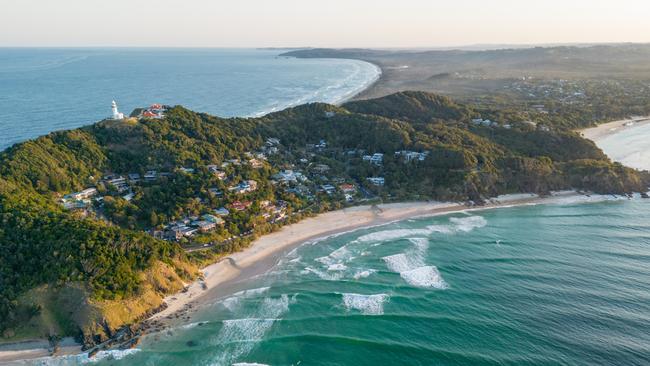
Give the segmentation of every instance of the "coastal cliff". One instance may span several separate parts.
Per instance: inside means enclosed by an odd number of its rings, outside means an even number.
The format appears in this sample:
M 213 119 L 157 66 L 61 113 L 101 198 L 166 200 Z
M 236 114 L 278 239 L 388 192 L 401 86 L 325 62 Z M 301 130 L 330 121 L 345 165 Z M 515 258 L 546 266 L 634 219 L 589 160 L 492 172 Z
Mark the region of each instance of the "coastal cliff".
M 521 112 L 497 110 L 463 104 L 442 96 L 419 92 L 403 92 L 375 100 L 352 102 L 339 107 L 325 104 L 304 105 L 258 118 L 219 118 L 177 107 L 169 108 L 162 119 L 138 118 L 104 121 L 75 130 L 57 132 L 10 147 L 0 155 L 0 329 L 5 340 L 45 337 L 77 336 L 88 346 L 106 341 L 122 326 L 135 323 L 162 306 L 164 296 L 179 291 L 198 276 L 197 268 L 225 254 L 245 248 L 253 239 L 311 214 L 363 203 L 433 199 L 481 204 L 486 198 L 505 193 L 525 192 L 545 194 L 553 190 L 572 189 L 615 194 L 647 191 L 649 175 L 612 162 L 592 142 L 559 125 L 526 120 Z M 71 200 L 83 191 L 89 197 Z

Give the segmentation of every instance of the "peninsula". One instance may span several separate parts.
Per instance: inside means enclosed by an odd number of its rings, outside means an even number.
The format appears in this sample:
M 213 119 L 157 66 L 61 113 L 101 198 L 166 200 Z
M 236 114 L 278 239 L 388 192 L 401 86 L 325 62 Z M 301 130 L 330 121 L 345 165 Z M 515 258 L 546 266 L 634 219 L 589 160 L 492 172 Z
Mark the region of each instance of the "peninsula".
M 187 285 L 204 275 L 200 269 L 248 246 L 255 239 L 319 213 L 357 206 L 367 206 L 352 216 L 329 216 L 333 227 L 346 220 L 346 226 L 377 224 L 410 215 L 490 204 L 490 197 L 516 193 L 548 195 L 553 191 L 572 189 L 607 194 L 645 193 L 650 182 L 650 175 L 610 161 L 596 145 L 571 129 L 547 119 L 531 120 L 521 111 L 506 111 L 461 103 L 442 96 L 421 92 L 403 92 L 376 99 L 352 102 L 339 106 L 312 103 L 257 118 L 220 118 L 178 107 L 155 105 L 159 113 L 149 116 L 143 108 L 128 118 L 106 120 L 76 130 L 56 132 L 13 146 L 0 154 L 0 275 L 0 329 L 4 342 L 49 337 L 52 341 L 71 335 L 89 348 L 131 332 L 129 326 L 171 306 L 161 317 L 179 308 L 164 297 L 176 293 L 196 294 L 196 288 Z M 276 242 L 271 235 L 260 248 L 277 254 L 297 242 Z M 426 201 L 453 202 L 442 206 L 419 204 L 398 209 L 385 203 Z M 328 232 L 298 234 L 300 241 Z

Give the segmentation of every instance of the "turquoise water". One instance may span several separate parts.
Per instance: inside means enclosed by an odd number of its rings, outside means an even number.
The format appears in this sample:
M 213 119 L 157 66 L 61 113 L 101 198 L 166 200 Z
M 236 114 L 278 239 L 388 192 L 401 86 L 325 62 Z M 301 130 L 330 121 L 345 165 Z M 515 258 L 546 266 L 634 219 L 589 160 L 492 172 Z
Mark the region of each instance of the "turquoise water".
M 111 100 L 116 100 L 121 110 L 128 114 L 135 108 L 158 102 L 172 105 L 181 104 L 197 111 L 223 116 L 254 116 L 309 102 L 337 103 L 359 92 L 377 77 L 379 71 L 375 66 L 361 61 L 324 59 L 300 59 L 277 57 L 281 50 L 224 49 L 20 49 L 0 48 L 0 150 L 14 143 L 39 136 L 55 130 L 74 128 L 93 123 L 110 115 Z
M 496 209 L 409 220 L 308 243 L 290 253 L 270 273 L 239 285 L 242 292 L 216 301 L 198 312 L 192 324 L 172 329 L 157 340 L 147 339 L 138 350 L 111 355 L 122 359 L 99 362 L 112 365 L 228 365 L 240 363 L 279 365 L 650 365 L 650 200 L 610 200 L 594 203 L 578 203 L 581 199 L 543 205 Z

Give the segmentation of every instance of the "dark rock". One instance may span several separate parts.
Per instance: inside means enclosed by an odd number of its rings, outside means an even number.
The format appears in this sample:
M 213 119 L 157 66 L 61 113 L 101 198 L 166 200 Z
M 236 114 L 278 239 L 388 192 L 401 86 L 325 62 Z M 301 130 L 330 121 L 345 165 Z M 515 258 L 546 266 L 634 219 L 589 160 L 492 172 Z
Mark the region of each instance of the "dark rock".
M 192 340 L 191 340 L 186 343 L 186 345 L 189 347 L 194 347 L 198 346 L 198 343 L 196 341 Z

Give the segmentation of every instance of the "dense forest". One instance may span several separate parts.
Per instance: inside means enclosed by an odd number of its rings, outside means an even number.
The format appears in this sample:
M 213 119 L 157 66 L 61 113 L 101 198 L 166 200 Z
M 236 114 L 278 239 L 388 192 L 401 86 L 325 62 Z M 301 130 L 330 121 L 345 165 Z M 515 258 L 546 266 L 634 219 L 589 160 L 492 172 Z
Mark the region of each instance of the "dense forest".
M 23 299 L 32 289 L 45 285 L 60 289 L 71 283 L 81 284 L 90 301 L 100 302 L 129 300 L 140 295 L 149 284 L 143 273 L 162 263 L 172 269 L 181 279 L 192 279 L 196 274 L 185 263 L 196 263 L 215 256 L 185 253 L 184 243 L 165 241 L 148 234 L 169 221 L 200 214 L 243 198 L 228 191 L 228 185 L 217 178 L 205 167 L 243 158 L 262 149 L 268 139 L 278 139 L 281 149 L 257 169 L 242 165 L 222 166 L 230 181 L 255 180 L 259 188 L 243 197 L 253 203 L 249 210 L 235 213 L 205 241 L 217 242 L 249 232 L 260 235 L 282 225 L 261 220 L 262 201 L 283 202 L 294 221 L 310 207 L 312 213 L 348 204 L 340 194 L 326 194 L 316 189 L 306 195 L 273 182 L 273 176 L 283 169 L 310 171 L 313 166 L 327 166 L 329 172 L 312 175 L 313 188 L 330 181 L 355 182 L 377 201 L 432 199 L 481 202 L 485 199 L 502 193 L 525 192 L 541 193 L 570 188 L 601 193 L 621 194 L 646 191 L 650 181 L 649 175 L 612 162 L 592 142 L 561 126 L 525 121 L 520 114 L 464 105 L 442 96 L 419 92 L 403 92 L 374 100 L 351 102 L 340 107 L 323 104 L 304 105 L 262 117 L 224 119 L 191 111 L 179 106 L 171 108 L 161 120 L 131 118 L 121 121 L 104 121 L 76 130 L 57 132 L 10 147 L 0 155 L 0 333 L 11 336 L 13 329 L 43 309 Z M 170 172 L 163 179 L 134 187 L 129 201 L 111 193 L 115 189 L 100 182 L 106 174 L 144 173 L 151 170 Z M 96 186 L 103 199 L 101 208 L 87 214 L 64 209 L 59 202 L 65 194 Z M 426 159 L 406 163 L 396 151 L 426 152 Z M 240 249 L 244 241 L 210 248 L 214 255 Z M 384 154 L 383 164 L 367 164 L 362 154 Z M 385 187 L 367 184 L 367 177 L 385 177 Z M 226 192 L 217 198 L 209 189 Z M 181 173 L 180 168 L 192 168 L 192 173 Z M 166 290 L 158 288 L 160 297 Z

